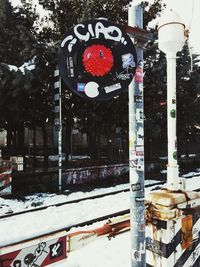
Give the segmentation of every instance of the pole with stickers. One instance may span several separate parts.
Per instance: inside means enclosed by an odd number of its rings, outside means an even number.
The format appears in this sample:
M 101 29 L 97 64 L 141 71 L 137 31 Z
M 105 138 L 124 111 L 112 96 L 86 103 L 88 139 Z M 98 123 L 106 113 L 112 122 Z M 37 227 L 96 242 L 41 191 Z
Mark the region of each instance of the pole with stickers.
M 54 111 L 55 115 L 54 124 L 58 132 L 58 191 L 61 192 L 62 188 L 62 99 L 61 84 L 61 80 L 58 69 L 57 68 L 54 72 L 54 97 L 55 107 Z
M 144 215 L 145 211 L 144 198 L 144 131 L 143 108 L 143 50 L 142 45 L 145 44 L 138 39 L 134 38 L 131 40 L 135 43 L 137 42 L 136 48 L 137 54 L 137 66 L 136 71 L 135 78 L 129 86 L 129 154 L 130 166 L 129 170 L 130 182 L 130 193 L 131 201 L 130 209 L 131 231 L 131 267 L 141 267 L 145 266 L 145 220 Z M 129 25 L 133 27 L 135 26 L 143 28 L 143 22 L 142 9 L 141 5 L 136 3 L 133 1 L 129 6 L 129 11 L 128 15 Z

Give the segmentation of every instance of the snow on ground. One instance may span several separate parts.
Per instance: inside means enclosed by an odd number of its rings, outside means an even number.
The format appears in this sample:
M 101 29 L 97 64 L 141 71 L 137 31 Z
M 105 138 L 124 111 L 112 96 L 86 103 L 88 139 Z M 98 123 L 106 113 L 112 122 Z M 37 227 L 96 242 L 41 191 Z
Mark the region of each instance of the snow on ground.
M 100 199 L 88 200 L 79 203 L 58 207 L 51 207 L 45 210 L 22 215 L 8 219 L 0 219 L 0 246 L 21 240 L 27 238 L 52 231 L 57 229 L 62 228 L 94 218 L 125 209 L 129 208 L 129 204 L 130 200 L 128 191 L 111 196 L 104 197 Z M 130 266 L 131 257 L 130 256 L 130 232 L 127 232 L 109 240 L 105 237 L 92 242 L 88 245 L 69 254 L 67 259 L 59 263 L 52 265 L 58 267 L 121 267 L 126 267 Z M 14 201 L 11 203 L 8 202 L 12 200 L 4 200 L 0 197 L 0 205 L 4 204 L 9 206 L 12 210 L 16 211 L 20 209 L 24 209 L 28 203 L 41 200 L 43 205 L 85 197 L 92 194 L 100 194 L 106 192 L 126 188 L 130 185 L 126 184 L 125 185 L 117 186 L 112 188 L 98 189 L 88 193 L 77 192 L 67 196 L 51 194 L 41 194 L 27 197 L 26 202 Z M 200 175 L 192 178 L 188 178 L 191 174 L 186 175 L 186 184 L 188 191 L 199 187 L 200 183 Z M 89 227 L 92 229 L 96 228 L 96 224 Z M 147 188 L 146 193 L 152 188 Z M 71 229 L 70 232 L 76 231 L 75 229 Z M 150 184 L 148 180 L 146 184 Z M 101 221 L 101 226 L 104 224 Z M 85 228 L 80 229 L 85 230 Z
M 27 209 L 32 209 L 36 207 L 41 206 L 54 205 L 54 204 L 68 201 L 86 197 L 93 196 L 110 192 L 126 189 L 130 186 L 127 182 L 126 184 L 117 185 L 113 187 L 109 188 L 98 188 L 90 192 L 77 192 L 66 195 L 62 194 L 63 195 L 59 195 L 52 193 L 41 193 L 35 194 L 28 196 L 26 196 L 24 200 L 16 200 L 0 198 L 0 216 L 11 212 L 18 212 Z M 159 181 L 151 180 L 147 180 L 146 182 L 145 180 L 145 185 L 149 185 L 157 182 Z
M 90 192 L 75 192 L 67 195 L 64 194 L 58 195 L 54 193 L 41 193 L 35 194 L 28 196 L 26 196 L 24 200 L 16 200 L 0 198 L 0 215 L 3 215 L 9 212 L 17 212 L 28 209 L 34 209 L 35 207 L 42 206 L 53 205 L 59 203 L 86 197 L 93 196 L 100 194 L 102 194 L 114 191 L 122 190 L 128 188 L 129 184 L 127 183 L 128 184 L 117 185 L 114 187 L 110 188 L 106 188 L 96 189 Z
M 74 252 L 70 253 L 67 259 L 59 263 L 50 266 L 61 267 L 127 267 L 131 266 L 131 259 L 130 250 L 131 252 L 130 243 L 130 231 L 109 240 L 105 237 L 97 240 L 80 249 L 74 251 Z
M 35 211 L 34 213 L 23 214 L 18 216 L 0 220 L 0 246 L 19 241 L 22 239 L 26 239 L 31 237 L 36 236 L 70 226 L 85 221 L 129 208 L 129 193 L 122 192 L 122 193 L 114 195 L 104 197 L 99 199 L 87 200 L 78 203 L 66 205 L 58 207 L 53 206 L 44 210 L 39 211 Z
M 99 199 L 87 200 L 78 203 L 66 205 L 58 207 L 53 206 L 44 210 L 40 211 L 36 211 L 33 213 L 24 214 L 17 216 L 14 219 L 13 217 L 0 220 L 0 246 L 7 245 L 11 243 L 26 239 L 51 232 L 60 229 L 71 226 L 78 223 L 86 221 L 106 215 L 112 213 L 127 209 L 129 208 L 129 192 L 123 193 L 125 192 L 115 195 L 107 196 Z
M 131 258 L 130 251 L 131 253 L 130 240 L 130 232 L 117 236 L 113 239 L 109 240 L 105 238 L 95 241 L 84 247 L 69 254 L 69 257 L 64 261 L 53 265 L 53 266 L 60 267 L 103 267 L 127 267 L 131 266 Z M 192 190 L 198 188 L 200 185 L 200 173 L 199 176 L 194 177 L 189 179 L 186 178 L 186 186 L 187 190 Z M 191 177 L 193 173 L 189 173 L 186 177 Z

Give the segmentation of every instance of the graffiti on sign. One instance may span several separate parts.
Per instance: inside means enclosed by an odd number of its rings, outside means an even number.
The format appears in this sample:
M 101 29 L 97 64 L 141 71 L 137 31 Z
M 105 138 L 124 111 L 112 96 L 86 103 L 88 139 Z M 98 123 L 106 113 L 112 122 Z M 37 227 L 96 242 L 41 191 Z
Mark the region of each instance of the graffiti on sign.
M 106 20 L 101 19 L 95 20 L 96 19 L 77 24 L 70 30 L 66 34 L 59 49 L 59 68 L 61 76 L 68 87 L 71 90 L 82 98 L 101 101 L 108 100 L 121 93 L 127 91 L 129 85 L 135 74 L 137 62 L 137 55 L 136 50 L 130 38 L 120 26 Z M 86 84 L 83 91 L 79 86 L 77 91 L 77 84 L 80 83 Z
M 125 80 L 130 79 L 134 76 L 133 75 L 132 73 L 128 73 L 128 69 L 125 69 L 124 71 L 120 73 L 116 73 L 116 78 L 118 78 L 120 80 Z
M 22 265 L 21 264 L 21 260 L 16 260 L 15 262 L 14 260 L 13 267 L 21 267 Z
M 22 248 L 16 251 L 13 251 L 9 253 L 5 254 L 3 253 L 0 257 L 0 266 L 5 267 L 43 267 L 48 265 L 59 261 L 67 257 L 66 246 L 66 236 L 62 236 L 64 237 L 56 238 L 52 239 L 45 242 L 44 241 L 37 244 L 35 244 L 31 245 L 31 242 L 27 243 L 27 246 L 25 247 L 24 248 L 22 244 Z
M 127 45 L 127 42 L 123 36 L 123 34 L 121 30 L 116 26 L 107 26 L 109 27 L 104 26 L 102 22 L 99 21 L 94 25 L 91 23 L 86 26 L 87 25 L 82 24 L 78 24 L 74 27 L 73 32 L 73 36 L 72 34 L 68 36 L 62 41 L 61 46 L 62 47 L 64 47 L 68 42 L 68 51 L 71 52 L 74 45 L 78 40 L 82 40 L 86 42 L 94 38 L 98 39 L 100 35 L 103 35 L 105 40 L 112 40 L 116 42 L 120 42 L 124 45 Z
M 63 242 L 61 241 L 59 242 L 58 242 L 54 244 L 50 245 L 50 258 L 52 259 L 62 256 L 64 251 L 63 250 Z
M 38 259 L 44 254 L 42 253 L 48 254 L 47 250 L 46 252 L 45 249 L 47 245 L 46 242 L 41 242 L 41 244 L 40 242 L 36 248 L 33 253 L 29 253 L 25 255 L 24 259 L 24 263 L 29 267 L 34 267 L 41 266 L 37 264 Z

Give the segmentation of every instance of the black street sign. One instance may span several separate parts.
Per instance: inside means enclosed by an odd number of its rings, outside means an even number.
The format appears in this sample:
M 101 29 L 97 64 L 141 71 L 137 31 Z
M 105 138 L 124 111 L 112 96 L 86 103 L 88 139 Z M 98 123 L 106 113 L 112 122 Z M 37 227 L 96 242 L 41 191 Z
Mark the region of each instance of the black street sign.
M 68 88 L 81 97 L 92 100 L 108 100 L 127 90 L 129 85 L 135 74 L 137 61 L 135 48 L 129 36 L 117 25 L 112 22 L 102 19 L 97 20 L 93 20 L 78 24 L 67 33 L 61 43 L 59 51 L 59 68 L 61 76 Z

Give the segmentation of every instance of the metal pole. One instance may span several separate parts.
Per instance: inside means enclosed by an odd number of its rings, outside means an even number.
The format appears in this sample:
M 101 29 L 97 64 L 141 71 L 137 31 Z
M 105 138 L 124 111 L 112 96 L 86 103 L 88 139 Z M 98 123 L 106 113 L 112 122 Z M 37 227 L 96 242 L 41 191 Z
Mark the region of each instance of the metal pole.
M 172 190 L 176 190 L 180 188 L 180 180 L 178 176 L 177 154 L 176 125 L 176 53 L 181 50 L 185 42 L 185 26 L 182 20 L 178 14 L 172 10 L 168 10 L 163 16 L 159 22 L 158 31 L 158 48 L 166 54 L 167 64 L 167 116 L 168 138 L 168 154 L 167 177 L 168 189 Z
M 131 226 L 131 267 L 143 267 L 146 265 L 145 250 L 145 218 L 144 214 L 145 210 L 144 199 L 144 130 L 143 107 L 143 50 L 141 46 L 137 42 L 137 60 L 138 66 L 136 72 L 135 79 L 131 83 L 129 87 L 129 154 L 130 166 L 129 170 L 130 180 L 130 195 L 131 201 L 130 210 L 131 218 L 130 216 Z M 141 5 L 136 5 L 133 0 L 129 7 L 128 21 L 129 26 L 136 26 L 142 28 L 143 26 L 143 21 L 142 10 Z M 133 42 L 136 41 L 132 38 Z
M 167 53 L 166 57 L 167 59 L 167 115 L 168 137 L 168 155 L 167 176 L 167 181 L 169 188 L 174 189 L 174 190 L 179 188 L 178 170 L 177 159 L 177 146 L 176 125 L 176 53 Z
M 54 72 L 54 76 L 55 80 L 54 84 L 55 96 L 54 95 L 55 99 L 55 124 L 58 130 L 58 191 L 61 192 L 62 188 L 62 99 L 61 82 L 61 78 L 59 75 L 59 71 L 57 68 Z
M 59 168 L 59 192 L 61 192 L 62 188 L 62 100 L 61 83 L 61 77 L 59 77 L 59 124 L 58 141 L 58 152 L 59 158 L 58 162 Z

